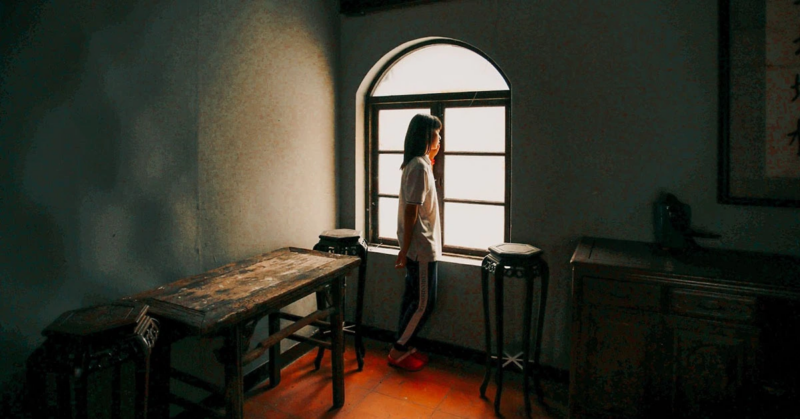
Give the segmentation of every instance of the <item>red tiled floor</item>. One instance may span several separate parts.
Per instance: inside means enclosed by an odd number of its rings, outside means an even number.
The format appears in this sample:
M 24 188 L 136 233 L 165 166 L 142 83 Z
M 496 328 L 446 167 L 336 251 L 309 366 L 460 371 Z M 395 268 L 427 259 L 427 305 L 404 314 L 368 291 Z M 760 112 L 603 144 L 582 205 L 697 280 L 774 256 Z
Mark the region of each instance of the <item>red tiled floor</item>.
M 489 385 L 486 398 L 481 398 L 479 392 L 484 372 L 484 366 L 432 354 L 430 363 L 424 370 L 412 373 L 389 367 L 386 361 L 388 344 L 366 339 L 367 352 L 363 371 L 358 371 L 352 344 L 349 339 L 345 357 L 345 406 L 331 411 L 332 393 L 330 359 L 327 351 L 320 371 L 315 371 L 313 364 L 316 351 L 310 352 L 282 370 L 282 381 L 276 388 L 257 388 L 249 393 L 245 406 L 245 418 L 351 418 L 355 419 L 414 418 L 449 419 L 494 418 L 494 383 Z M 510 372 L 505 375 L 501 406 L 501 411 L 505 417 L 524 417 L 524 401 L 522 393 L 522 379 L 519 374 Z M 548 410 L 538 405 L 535 395 L 531 395 L 533 418 L 558 418 L 564 416 L 564 405 Z M 547 400 L 566 400 L 566 388 L 555 385 L 543 385 Z
M 434 412 L 434 408 L 422 406 L 407 400 L 400 399 L 374 392 L 369 395 L 355 408 L 350 413 L 348 417 L 353 419 L 366 418 L 385 419 L 383 418 L 404 419 L 429 418 Z
M 412 373 L 399 370 L 393 374 L 388 374 L 382 382 L 375 388 L 374 392 L 389 396 L 403 400 L 407 400 L 420 405 L 432 408 L 436 408 L 443 400 L 446 395 L 449 391 L 450 387 L 447 381 L 437 379 L 436 374 L 431 372 L 430 365 L 426 371 Z

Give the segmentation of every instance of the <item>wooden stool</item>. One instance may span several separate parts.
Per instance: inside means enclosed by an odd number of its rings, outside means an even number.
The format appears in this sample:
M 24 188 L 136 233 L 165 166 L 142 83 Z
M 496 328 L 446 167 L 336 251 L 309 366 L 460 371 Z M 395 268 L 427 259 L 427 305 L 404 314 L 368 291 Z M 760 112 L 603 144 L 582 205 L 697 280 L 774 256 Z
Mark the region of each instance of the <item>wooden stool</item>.
M 347 229 L 326 230 L 319 236 L 320 240 L 313 249 L 319 251 L 345 255 L 358 256 L 362 261 L 359 267 L 358 274 L 355 321 L 352 326 L 345 326 L 344 331 L 355 335 L 355 348 L 359 372 L 363 369 L 365 350 L 362 338 L 361 328 L 363 317 L 363 305 L 365 286 L 365 280 L 367 264 L 367 245 L 359 231 Z M 318 309 L 322 309 L 328 306 L 327 293 L 317 293 L 317 299 Z M 315 367 L 319 370 L 324 352 L 324 347 L 320 346 L 315 361 Z
M 497 356 L 498 362 L 495 378 L 497 388 L 494 404 L 496 413 L 499 417 L 503 375 L 502 361 L 503 349 L 503 282 L 505 277 L 524 279 L 526 286 L 523 325 L 524 329 L 523 356 L 522 368 L 524 377 L 525 414 L 530 417 L 531 411 L 529 396 L 529 361 L 534 282 L 537 277 L 541 278 L 541 291 L 539 295 L 536 334 L 534 336 L 534 349 L 533 360 L 538 370 L 541 347 L 541 338 L 544 322 L 549 274 L 548 265 L 541 258 L 543 251 L 528 244 L 504 243 L 489 247 L 490 254 L 485 257 L 482 264 L 482 288 L 485 331 L 486 355 L 486 371 L 480 390 L 481 396 L 485 398 L 485 392 L 490 379 L 491 369 L 491 352 L 492 346 L 491 337 L 489 295 L 489 273 L 495 273 L 495 297 Z M 535 371 L 534 380 L 538 401 L 543 404 L 543 395 L 540 384 L 539 372 Z
M 121 376 L 122 366 L 127 360 L 135 363 L 135 386 L 134 417 L 146 418 L 150 354 L 158 335 L 158 328 L 155 320 L 147 316 L 148 305 L 125 302 L 111 304 L 70 311 L 63 314 L 41 333 L 48 338 L 27 360 L 28 403 L 34 417 L 70 417 L 84 418 L 88 416 L 88 379 L 91 374 L 112 367 L 111 417 L 121 417 Z M 51 374 L 55 377 L 55 406 L 51 405 L 48 390 L 48 378 Z

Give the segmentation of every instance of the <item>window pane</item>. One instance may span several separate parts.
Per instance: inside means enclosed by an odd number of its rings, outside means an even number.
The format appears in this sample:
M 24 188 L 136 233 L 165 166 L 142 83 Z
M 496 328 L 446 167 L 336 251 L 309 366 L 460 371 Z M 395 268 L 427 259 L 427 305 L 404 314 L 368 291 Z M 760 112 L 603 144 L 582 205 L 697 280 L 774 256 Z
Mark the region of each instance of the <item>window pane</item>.
M 463 247 L 485 249 L 492 245 L 504 243 L 504 206 L 452 203 L 445 203 L 444 210 L 445 225 L 444 238 L 444 244 Z
M 379 166 L 378 170 L 379 176 L 379 193 L 384 194 L 399 194 L 402 173 L 400 166 L 403 160 L 403 154 L 379 154 Z
M 505 198 L 505 157 L 489 156 L 447 156 L 445 162 L 445 197 L 452 199 L 461 199 L 504 202 Z
M 397 230 L 398 198 L 379 198 L 379 212 L 378 235 L 379 237 L 397 239 Z
M 473 108 L 446 108 L 445 113 L 445 145 L 446 151 L 487 152 L 505 152 L 506 137 L 505 132 L 505 107 L 477 107 Z
M 503 77 L 492 64 L 483 57 L 469 49 L 459 46 L 448 44 L 440 44 L 418 49 L 397 61 L 383 76 L 373 92 L 373 96 L 386 96 L 412 94 L 502 90 L 508 90 L 509 88 Z
M 397 150 L 402 151 L 404 148 L 404 140 L 409 123 L 414 116 L 419 113 L 430 114 L 430 109 L 425 108 L 421 109 L 384 109 L 379 111 L 378 128 L 379 150 L 384 151 L 393 151 Z

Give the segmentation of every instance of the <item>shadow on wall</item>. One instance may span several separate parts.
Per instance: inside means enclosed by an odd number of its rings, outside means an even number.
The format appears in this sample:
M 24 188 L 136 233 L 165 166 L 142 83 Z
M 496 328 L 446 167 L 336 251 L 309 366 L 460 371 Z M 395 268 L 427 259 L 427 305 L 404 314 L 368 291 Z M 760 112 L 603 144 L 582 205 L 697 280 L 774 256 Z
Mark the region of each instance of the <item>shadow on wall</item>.
M 66 19 L 57 26 L 44 27 L 39 24 L 45 1 L 3 2 L 1 31 L 2 83 L 0 141 L 1 176 L 0 225 L 1 288 L 5 301 L 1 310 L 0 348 L 3 358 L 1 383 L 10 377 L 4 374 L 18 375 L 24 361 L 39 337 L 31 334 L 30 327 L 36 324 L 35 307 L 48 304 L 49 299 L 56 298 L 66 276 L 65 234 L 55 217 L 75 220 L 80 194 L 77 188 L 88 186 L 87 180 L 109 185 L 114 182 L 113 142 L 103 141 L 103 133 L 118 131 L 118 121 L 99 95 L 94 122 L 79 125 L 93 130 L 64 139 L 64 133 L 47 133 L 50 144 L 37 143 L 34 139 L 43 137 L 39 124 L 53 110 L 71 99 L 79 88 L 89 28 Z M 45 195 L 56 195 L 48 203 L 36 202 L 25 189 L 23 180 L 27 155 L 43 148 L 50 148 L 39 176 L 47 177 L 47 185 L 53 191 L 40 191 Z M 0 416 L 8 417 L 12 414 L 7 409 L 19 387 L 17 376 L 2 387 L 3 404 Z M 125 10 L 115 10 L 119 14 L 124 15 Z
M 0 2 L 0 295 L 4 296 L 0 311 L 0 417 L 13 417 L 9 405 L 14 403 L 26 357 L 41 341 L 40 331 L 62 312 L 115 299 L 169 279 L 175 279 L 193 268 L 193 230 L 174 240 L 189 244 L 187 254 L 175 256 L 176 246 L 167 239 L 178 229 L 176 220 L 194 206 L 189 202 L 173 203 L 194 196 L 194 188 L 179 183 L 180 174 L 190 173 L 188 183 L 194 182 L 195 176 L 194 129 L 184 130 L 182 137 L 166 130 L 196 125 L 195 110 L 177 106 L 164 111 L 156 105 L 170 87 L 164 63 L 173 56 L 159 45 L 148 44 L 147 33 L 167 27 L 166 19 L 155 24 L 149 20 L 167 10 L 177 14 L 181 2 L 143 6 L 137 2 L 99 1 L 49 2 L 42 0 L 19 0 Z M 151 189 L 151 185 L 175 184 L 190 197 L 171 194 L 167 186 Z M 170 144 L 161 147 L 186 147 L 190 150 L 159 149 L 146 155 L 158 141 Z M 152 174 L 147 185 L 130 173 Z M 140 123 L 142 116 L 158 116 Z

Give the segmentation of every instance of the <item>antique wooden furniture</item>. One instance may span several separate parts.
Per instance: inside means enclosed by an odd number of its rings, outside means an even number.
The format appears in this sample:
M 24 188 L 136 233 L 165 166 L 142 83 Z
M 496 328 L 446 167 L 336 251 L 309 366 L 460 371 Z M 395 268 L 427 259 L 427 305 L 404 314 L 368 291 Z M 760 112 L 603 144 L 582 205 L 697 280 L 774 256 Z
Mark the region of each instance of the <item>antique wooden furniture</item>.
M 569 411 L 570 417 L 637 418 L 666 417 L 788 417 L 785 412 L 797 413 L 799 407 L 797 390 L 800 373 L 795 335 L 800 328 L 800 258 L 751 252 L 698 248 L 670 252 L 648 243 L 592 238 L 584 238 L 573 255 L 573 317 Z
M 168 403 L 173 403 L 207 416 L 239 419 L 243 418 L 243 366 L 253 362 L 269 350 L 269 373 L 270 387 L 280 383 L 279 342 L 306 326 L 325 318 L 331 318 L 332 339 L 329 344 L 332 354 L 333 388 L 333 405 L 340 408 L 344 402 L 342 318 L 342 299 L 344 276 L 353 268 L 360 264 L 360 258 L 295 248 L 284 248 L 223 266 L 208 272 L 174 282 L 130 298 L 150 304 L 151 312 L 162 324 L 162 334 L 166 341 L 153 355 L 152 399 L 150 411 L 155 418 L 168 417 Z M 215 385 L 193 375 L 170 367 L 170 344 L 188 335 L 225 337 L 223 346 L 216 354 L 225 371 L 225 383 L 222 391 Z M 325 288 L 330 288 L 332 295 L 332 306 L 312 313 L 280 330 L 280 309 L 290 304 Z M 225 413 L 195 403 L 170 393 L 170 377 L 225 398 Z M 268 318 L 270 336 L 247 352 L 257 322 L 264 317 Z
M 366 279 L 367 257 L 367 245 L 359 231 L 348 229 L 325 230 L 319 237 L 319 242 L 314 246 L 314 250 L 339 254 L 358 256 L 361 260 L 358 273 L 356 303 L 354 324 L 344 327 L 344 333 L 353 333 L 355 338 L 355 348 L 358 368 L 359 372 L 363 369 L 365 350 L 362 338 L 361 329 L 363 317 L 363 305 Z M 317 308 L 326 308 L 329 304 L 330 292 L 317 292 Z M 318 344 L 319 348 L 315 363 L 316 370 L 320 368 L 322 358 L 324 353 L 325 345 Z M 287 313 L 283 315 L 293 316 Z M 345 291 L 347 287 L 345 283 Z
M 496 392 L 494 404 L 496 414 L 500 416 L 500 404 L 502 393 L 503 377 L 502 358 L 503 354 L 504 326 L 503 281 L 507 278 L 513 278 L 525 281 L 525 294 L 523 326 L 523 337 L 524 336 L 522 361 L 524 381 L 523 390 L 526 414 L 530 417 L 531 409 L 529 394 L 529 378 L 531 323 L 535 278 L 541 278 L 541 290 L 539 294 L 536 334 L 534 336 L 534 346 L 533 361 L 537 369 L 539 365 L 542 332 L 544 321 L 549 275 L 548 265 L 541 257 L 543 251 L 527 244 L 505 243 L 489 247 L 490 252 L 484 259 L 482 265 L 482 287 L 486 352 L 486 369 L 484 379 L 480 389 L 481 396 L 484 397 L 491 373 L 491 362 L 492 344 L 490 320 L 489 287 L 489 273 L 495 274 L 495 298 L 497 357 L 498 363 L 495 376 Z M 538 370 L 534 373 L 534 384 L 539 402 L 543 402 Z
M 116 303 L 70 311 L 63 314 L 42 332 L 48 339 L 28 357 L 27 368 L 28 404 L 33 417 L 87 418 L 92 411 L 93 416 L 106 413 L 111 417 L 121 417 L 123 404 L 133 405 L 132 417 L 145 418 L 147 410 L 149 361 L 150 354 L 158 335 L 158 326 L 152 318 L 146 315 L 148 309 L 146 305 L 123 302 Z M 101 376 L 100 372 L 111 372 L 110 398 L 99 394 L 90 394 L 90 380 Z M 123 366 L 132 363 L 135 377 L 132 389 L 123 390 Z M 123 394 L 133 399 L 133 403 L 123 403 Z M 90 396 L 92 400 L 90 411 Z

